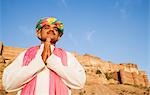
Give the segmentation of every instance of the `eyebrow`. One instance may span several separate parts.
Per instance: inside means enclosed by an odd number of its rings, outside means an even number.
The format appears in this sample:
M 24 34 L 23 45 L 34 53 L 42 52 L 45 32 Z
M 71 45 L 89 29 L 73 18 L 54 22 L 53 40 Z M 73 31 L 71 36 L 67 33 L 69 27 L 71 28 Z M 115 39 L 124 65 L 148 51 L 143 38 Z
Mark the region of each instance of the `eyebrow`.
M 50 27 L 50 25 L 45 25 L 42 27 Z
M 49 25 L 45 25 L 41 28 L 48 27 L 48 28 L 52 26 Z M 58 31 L 60 29 L 56 26 L 53 27 L 53 28 Z

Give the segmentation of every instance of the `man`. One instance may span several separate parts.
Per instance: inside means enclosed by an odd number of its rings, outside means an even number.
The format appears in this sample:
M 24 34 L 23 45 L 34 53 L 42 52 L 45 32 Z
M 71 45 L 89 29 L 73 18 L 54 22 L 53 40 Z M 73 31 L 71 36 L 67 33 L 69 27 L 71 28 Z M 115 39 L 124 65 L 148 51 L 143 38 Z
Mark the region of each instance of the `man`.
M 9 66 L 4 69 L 3 78 L 3 85 L 6 91 L 9 92 L 18 91 L 17 95 L 71 95 L 71 88 L 74 89 L 79 89 L 83 88 L 86 79 L 85 72 L 83 68 L 72 54 L 62 49 L 58 48 L 55 47 L 56 42 L 60 39 L 63 34 L 64 27 L 62 22 L 52 17 L 47 17 L 49 18 L 44 18 L 39 21 L 36 26 L 36 34 L 39 39 L 40 39 L 41 43 L 41 45 L 32 47 L 22 52 Z

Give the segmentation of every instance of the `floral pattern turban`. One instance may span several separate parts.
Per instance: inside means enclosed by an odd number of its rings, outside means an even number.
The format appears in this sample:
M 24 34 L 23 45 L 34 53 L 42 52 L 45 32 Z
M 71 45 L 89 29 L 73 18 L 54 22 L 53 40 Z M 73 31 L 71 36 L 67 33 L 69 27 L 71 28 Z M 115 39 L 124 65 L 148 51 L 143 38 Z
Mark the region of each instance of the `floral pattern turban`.
M 59 32 L 63 32 L 64 30 L 64 26 L 62 22 L 57 19 L 53 17 L 47 17 L 49 18 L 44 18 L 40 19 L 36 25 L 36 29 L 37 31 L 43 27 L 45 25 L 49 25 L 53 24 L 57 26 L 55 27 L 57 27 Z

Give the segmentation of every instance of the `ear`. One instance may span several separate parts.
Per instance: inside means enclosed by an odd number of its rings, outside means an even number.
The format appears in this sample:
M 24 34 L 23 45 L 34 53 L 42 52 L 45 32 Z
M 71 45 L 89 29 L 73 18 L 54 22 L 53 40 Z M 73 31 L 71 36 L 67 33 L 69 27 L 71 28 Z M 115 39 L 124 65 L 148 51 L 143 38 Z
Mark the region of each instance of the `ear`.
M 40 29 L 36 31 L 36 36 L 39 38 L 41 38 L 41 29 Z

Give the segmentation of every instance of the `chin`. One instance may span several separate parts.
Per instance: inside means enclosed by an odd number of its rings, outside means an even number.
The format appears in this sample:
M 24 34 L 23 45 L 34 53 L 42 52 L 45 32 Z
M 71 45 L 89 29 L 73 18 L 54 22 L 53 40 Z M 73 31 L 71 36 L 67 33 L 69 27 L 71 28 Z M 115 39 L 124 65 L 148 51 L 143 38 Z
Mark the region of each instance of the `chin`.
M 43 39 L 39 38 L 41 41 L 45 42 L 47 40 L 45 39 L 41 38 Z
M 51 40 L 51 43 L 54 44 L 58 41 L 56 40 Z

